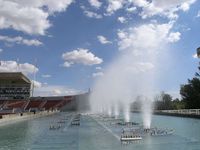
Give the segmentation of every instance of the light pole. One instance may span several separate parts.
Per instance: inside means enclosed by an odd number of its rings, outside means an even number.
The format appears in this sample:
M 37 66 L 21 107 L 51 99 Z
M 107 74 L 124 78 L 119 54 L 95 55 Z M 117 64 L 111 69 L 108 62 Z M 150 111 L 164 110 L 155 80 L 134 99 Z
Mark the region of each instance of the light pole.
M 37 59 L 35 59 L 35 62 L 33 75 L 32 88 L 32 98 L 34 95 L 35 82 L 34 84 L 35 80 L 36 82 L 36 69 L 37 63 Z

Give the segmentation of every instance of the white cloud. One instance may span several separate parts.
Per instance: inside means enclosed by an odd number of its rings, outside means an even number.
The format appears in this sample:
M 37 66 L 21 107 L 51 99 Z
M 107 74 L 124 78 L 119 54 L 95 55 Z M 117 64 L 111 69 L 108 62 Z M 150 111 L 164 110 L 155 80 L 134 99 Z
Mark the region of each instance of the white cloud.
M 43 44 L 43 43 L 38 40 L 34 39 L 28 40 L 30 39 L 26 39 L 20 36 L 15 37 L 11 37 L 5 36 L 0 35 L 0 41 L 3 41 L 11 44 L 16 43 L 17 44 L 21 44 L 29 46 L 39 46 Z
M 52 76 L 48 74 L 43 74 L 42 77 L 45 78 L 50 78 Z
M 195 59 L 199 58 L 198 57 L 196 52 L 192 57 Z
M 65 63 L 61 66 L 68 68 L 69 67 L 71 67 L 71 65 L 75 64 L 72 62 L 66 62 L 68 61 L 64 62 Z
M 0 72 L 23 72 L 25 74 L 32 74 L 38 72 L 39 70 L 36 66 L 32 65 L 33 64 L 25 63 L 21 64 L 16 62 L 17 61 L 0 61 Z
M 4 52 L 2 51 L 4 50 L 0 48 L 0 53 Z
M 71 88 L 67 87 L 68 86 L 54 85 L 44 85 L 44 84 L 40 87 L 35 89 L 34 96 L 59 96 L 74 95 L 79 94 L 84 92 Z
M 55 95 L 59 95 L 63 92 L 59 89 L 55 89 L 51 92 Z
M 130 8 L 126 8 L 126 11 L 130 13 L 135 12 L 137 9 L 137 7 L 128 7 Z
M 178 18 L 178 12 L 180 11 L 184 11 L 184 12 L 189 10 L 192 4 L 194 4 L 196 0 L 151 0 L 106 0 L 107 4 L 105 7 L 106 12 L 104 12 L 105 17 L 106 16 L 109 16 L 113 14 L 117 11 L 121 9 L 123 9 L 130 13 L 132 12 L 136 12 L 137 10 L 138 15 L 139 15 L 144 19 L 150 17 L 156 16 L 165 17 L 169 18 L 170 20 L 174 20 Z M 101 7 L 101 3 L 102 4 L 99 0 L 89 0 L 90 4 L 95 7 L 97 8 Z M 93 12 L 88 16 L 95 16 L 98 14 L 94 15 L 92 15 L 96 13 L 94 12 Z
M 135 6 L 141 7 L 145 7 L 150 3 L 146 0 L 130 0 L 130 2 L 134 3 Z
M 65 67 L 69 67 L 73 64 L 78 64 L 89 65 L 93 65 L 100 64 L 104 61 L 102 59 L 94 55 L 93 53 L 89 52 L 89 50 L 88 49 L 78 48 L 78 49 L 68 52 L 66 52 L 62 54 L 62 58 L 63 58 L 65 62 L 64 65 Z
M 190 5 L 189 4 L 185 2 L 186 3 L 183 3 L 180 7 L 180 9 L 184 11 L 188 11 L 190 7 Z
M 117 34 L 119 39 L 122 39 L 127 38 L 128 34 L 127 32 L 120 30 L 119 29 Z
M 111 15 L 112 14 L 116 11 L 122 8 L 123 8 L 123 3 L 124 5 L 125 0 L 108 0 L 108 6 L 106 10 L 107 11 L 107 15 Z
M 56 12 L 66 11 L 64 10 L 74 1 L 72 0 L 35 0 L 5 0 L 0 0 L 0 7 L 1 5 L 0 14 L 0 29 L 4 29 L 11 28 L 15 30 L 24 32 L 30 34 L 35 34 L 44 35 L 46 31 L 51 25 L 48 18 Z
M 172 42 L 176 42 L 180 40 L 181 33 L 179 32 L 172 32 L 169 34 L 168 41 L 174 43 Z
M 96 72 L 91 75 L 94 77 L 99 77 L 104 75 L 104 73 L 102 72 Z
M 118 31 L 119 43 L 118 41 L 119 49 L 123 50 L 124 49 L 134 49 L 136 53 L 140 53 L 141 52 L 137 49 L 148 49 L 150 50 L 155 49 L 160 47 L 160 43 L 174 42 L 178 41 L 180 38 L 180 33 L 178 32 L 170 32 L 173 26 L 173 23 L 169 22 L 170 23 L 162 24 L 156 24 L 158 23 L 150 24 L 145 24 L 137 27 L 131 28 L 130 27 L 127 31 L 121 30 Z
M 101 7 L 102 4 L 103 3 L 98 0 L 88 0 L 91 6 L 92 6 L 98 9 Z
M 127 21 L 125 17 L 118 17 L 118 21 L 121 23 L 126 23 L 126 21 Z
M 31 81 L 33 86 L 35 87 L 33 88 L 41 88 L 42 87 L 42 83 L 38 81 L 33 80 Z
M 167 0 L 169 1 L 163 0 L 154 0 L 150 2 L 151 1 L 145 0 L 132 0 L 132 1 L 137 7 L 141 7 L 142 9 L 141 15 L 143 19 L 144 18 L 151 17 L 156 15 L 165 16 L 171 19 L 176 19 L 178 17 L 177 12 L 180 10 L 185 11 L 189 10 L 190 6 L 191 5 L 197 0 Z
M 196 17 L 200 17 L 200 10 L 199 10 L 196 16 Z
M 92 18 L 101 19 L 102 17 L 102 15 L 100 14 L 98 14 L 94 12 L 86 10 L 84 10 L 84 13 L 87 17 Z
M 55 0 L 57 1 L 53 0 L 40 0 L 42 1 L 42 5 L 45 6 L 47 6 L 48 10 L 48 12 L 52 14 L 53 13 L 58 12 L 62 12 L 66 10 L 69 5 L 73 3 L 74 0 Z
M 101 44 L 111 44 L 112 42 L 108 40 L 107 39 L 107 38 L 101 35 L 97 36 L 98 39 Z
M 97 68 L 96 66 L 96 70 L 102 70 L 102 67 L 98 66 Z

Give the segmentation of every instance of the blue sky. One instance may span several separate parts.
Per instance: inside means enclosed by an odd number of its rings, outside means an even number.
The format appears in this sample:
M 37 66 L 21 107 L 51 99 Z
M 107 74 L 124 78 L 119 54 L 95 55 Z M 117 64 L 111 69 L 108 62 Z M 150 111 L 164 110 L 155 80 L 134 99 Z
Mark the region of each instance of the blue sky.
M 152 24 L 158 26 L 166 23 L 167 32 L 163 39 L 167 44 L 170 54 L 169 65 L 164 66 L 162 73 L 166 75 L 158 77 L 158 80 L 164 80 L 166 84 L 160 84 L 158 89 L 167 91 L 173 95 L 178 96 L 180 84 L 186 83 L 188 78 L 193 77 L 198 65 L 198 59 L 193 57 L 198 46 L 200 46 L 200 1 L 196 0 L 154 0 L 150 1 L 146 0 L 60 0 L 55 1 L 51 0 L 25 1 L 15 0 L 0 0 L 0 4 L 2 8 L 0 11 L 0 58 L 1 62 L 0 71 L 21 71 L 28 75 L 32 80 L 36 80 L 35 84 L 37 95 L 64 95 L 72 93 L 78 90 L 85 91 L 94 84 L 95 80 L 105 74 L 104 68 L 114 61 L 121 51 L 121 47 L 127 44 L 137 37 L 136 32 L 129 33 L 129 28 L 138 28 L 137 32 L 141 26 Z M 126 37 L 120 38 L 118 33 L 126 33 Z M 34 79 L 34 72 L 36 72 L 36 76 Z M 144 43 L 139 40 L 141 45 Z M 159 33 L 164 31 L 155 31 Z M 145 36 L 149 33 L 143 33 Z

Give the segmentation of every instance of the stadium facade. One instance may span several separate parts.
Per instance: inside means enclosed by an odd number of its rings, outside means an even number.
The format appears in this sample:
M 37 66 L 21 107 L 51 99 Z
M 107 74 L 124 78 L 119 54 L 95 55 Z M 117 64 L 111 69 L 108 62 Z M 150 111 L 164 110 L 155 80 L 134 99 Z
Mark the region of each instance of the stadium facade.
M 60 96 L 44 97 L 30 97 L 31 91 L 32 91 L 31 86 L 31 82 L 23 73 L 19 72 L 1 72 L 0 75 L 0 114 L 7 114 L 23 112 L 32 111 L 54 110 L 69 111 L 85 111 L 89 109 L 89 92 L 84 93 L 75 95 Z
M 23 74 L 20 72 L 12 73 L 4 72 L 2 73 L 1 71 L 0 76 L 0 100 L 14 100 L 18 99 L 23 100 L 28 99 L 30 96 L 31 85 L 31 81 Z

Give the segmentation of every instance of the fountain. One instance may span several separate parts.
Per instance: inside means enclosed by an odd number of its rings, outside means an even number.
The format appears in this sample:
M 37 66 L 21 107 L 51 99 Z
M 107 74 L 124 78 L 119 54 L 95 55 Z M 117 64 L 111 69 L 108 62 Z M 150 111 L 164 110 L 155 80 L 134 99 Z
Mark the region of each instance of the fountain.
M 166 56 L 164 51 L 166 42 L 165 43 L 165 39 L 169 33 L 167 31 L 162 33 L 162 37 L 158 39 L 157 37 L 160 33 L 161 30 L 165 27 L 172 26 L 169 24 L 160 24 L 162 25 L 156 24 L 151 24 L 143 25 L 125 30 L 119 32 L 119 40 L 118 44 L 122 47 L 119 47 L 120 50 L 118 54 L 106 68 L 104 68 L 104 76 L 96 79 L 92 92 L 90 96 L 90 100 L 92 111 L 98 110 L 98 107 L 104 106 L 106 105 L 107 112 L 110 112 L 109 107 L 114 107 L 114 113 L 116 117 L 121 110 L 122 110 L 125 121 L 130 122 L 130 104 L 135 101 L 138 96 L 142 95 L 140 99 L 142 106 L 142 110 L 143 124 L 145 128 L 149 129 L 151 128 L 151 124 L 152 104 L 154 97 L 156 89 L 158 72 L 160 65 L 158 62 L 161 57 Z M 127 44 L 124 38 L 124 33 L 127 36 L 132 43 Z M 149 31 L 148 36 L 143 31 L 144 29 Z M 120 107 L 118 110 L 115 105 L 119 105 Z M 142 42 L 146 41 L 146 43 Z M 124 45 L 124 47 L 121 46 Z

